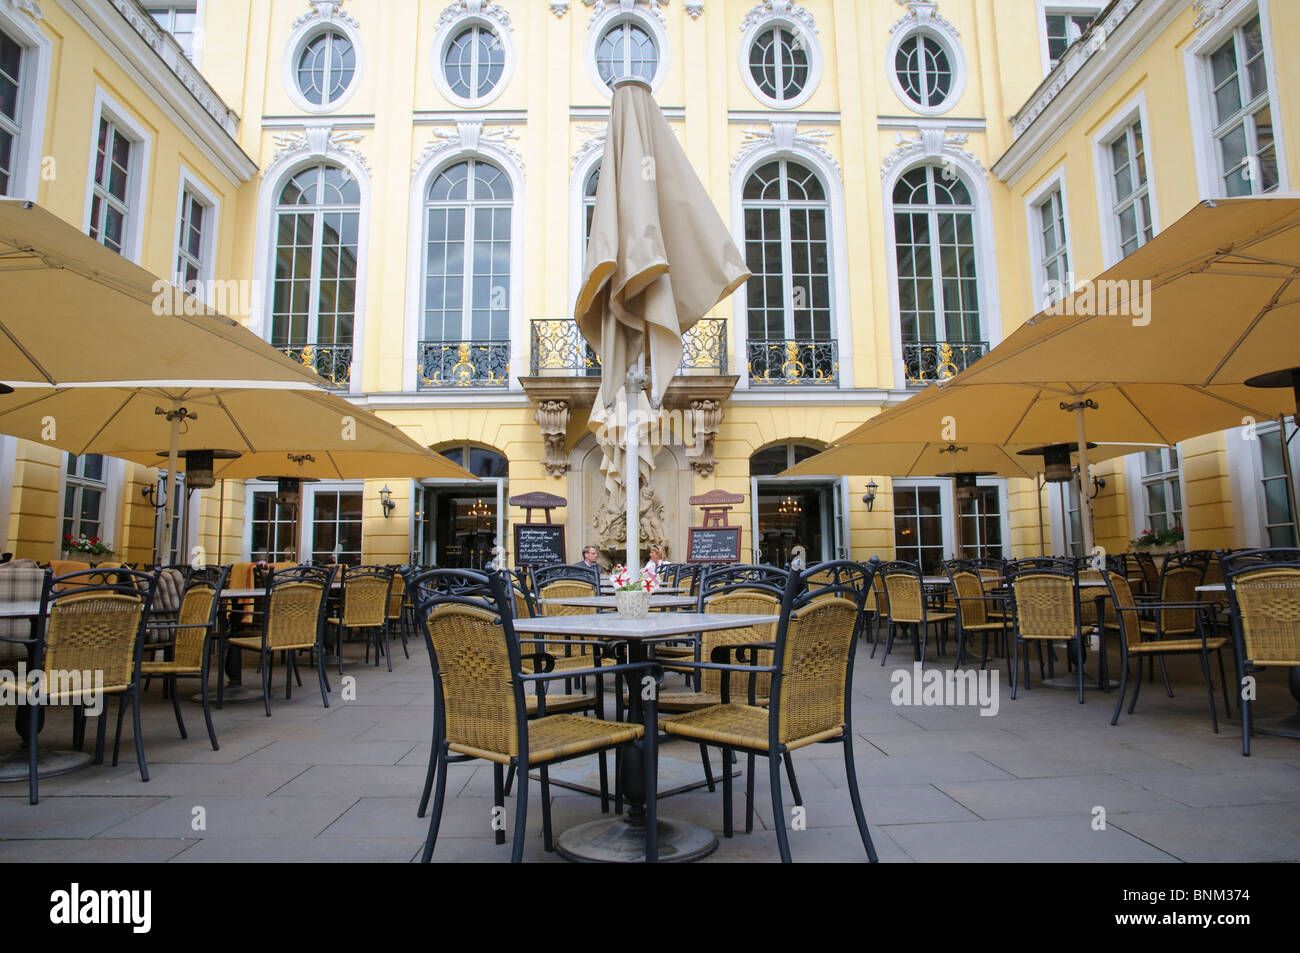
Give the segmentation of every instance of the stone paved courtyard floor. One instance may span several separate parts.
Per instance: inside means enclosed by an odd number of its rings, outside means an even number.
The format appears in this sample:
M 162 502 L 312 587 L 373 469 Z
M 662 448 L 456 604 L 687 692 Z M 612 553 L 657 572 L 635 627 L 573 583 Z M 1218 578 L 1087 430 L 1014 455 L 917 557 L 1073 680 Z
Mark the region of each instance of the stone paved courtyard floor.
M 1013 702 L 1004 681 L 997 716 L 981 717 L 976 708 L 902 707 L 891 704 L 891 671 L 910 667 L 911 657 L 897 652 L 885 668 L 867 658 L 870 645 L 859 648 L 853 711 L 857 769 L 867 816 L 881 861 L 1300 861 L 1300 741 L 1256 736 L 1250 758 L 1241 757 L 1238 714 L 1213 735 L 1197 662 L 1171 664 L 1176 698 L 1167 698 L 1158 683 L 1145 686 L 1135 714 L 1108 725 L 1115 696 L 1090 692 L 1084 706 L 1070 693 L 1037 687 Z M 323 708 L 311 671 L 286 703 L 280 667 L 269 719 L 259 703 L 232 705 L 214 714 L 222 750 L 209 749 L 198 704 L 184 703 L 190 738 L 182 741 L 156 683 L 144 704 L 144 731 L 151 781 L 140 782 L 126 725 L 121 766 L 95 766 L 41 783 L 41 804 L 30 807 L 25 783 L 0 785 L 0 861 L 106 862 L 411 861 L 418 857 L 427 827 L 415 814 L 426 766 L 432 707 L 432 683 L 425 648 L 413 640 L 409 661 L 398 650 L 393 673 L 354 662 L 346 671 L 357 678 L 357 701 L 340 702 L 336 675 L 330 709 Z M 793 757 L 806 805 L 807 829 L 790 834 L 795 861 L 864 861 L 847 794 L 841 746 L 827 744 L 797 751 Z M 492 771 L 482 762 L 452 766 L 436 861 L 507 861 L 509 848 L 495 846 L 490 828 Z M 724 840 L 709 862 L 776 862 L 778 858 L 764 763 L 760 758 L 755 833 Z M 721 792 L 699 790 L 661 800 L 660 813 L 721 831 Z M 597 799 L 552 786 L 556 833 L 599 816 Z M 1291 700 L 1275 671 L 1261 676 L 1257 717 L 1287 714 Z M 532 787 L 527 860 L 558 861 L 543 849 L 536 785 Z M 42 741 L 68 745 L 71 735 L 69 711 L 52 710 Z M 0 752 L 18 746 L 11 719 L 0 725 Z M 676 741 L 660 751 L 694 761 L 698 750 Z M 206 812 L 206 830 L 191 829 L 196 806 Z M 743 778 L 737 778 L 736 812 L 743 820 Z M 1093 830 L 1095 807 L 1105 808 L 1105 830 Z

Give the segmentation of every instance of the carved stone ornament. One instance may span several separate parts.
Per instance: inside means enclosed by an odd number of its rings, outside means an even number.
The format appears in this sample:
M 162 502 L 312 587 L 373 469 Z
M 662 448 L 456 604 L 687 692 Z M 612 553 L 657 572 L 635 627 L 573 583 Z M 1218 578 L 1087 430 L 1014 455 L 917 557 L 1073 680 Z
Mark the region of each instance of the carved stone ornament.
M 44 18 L 44 13 L 39 3 L 34 0 L 3 0 L 3 5 L 9 8 L 26 13 L 35 20 L 40 20 Z
M 694 445 L 687 449 L 686 454 L 695 472 L 702 476 L 711 476 L 716 465 L 715 448 L 715 440 L 719 431 L 723 416 L 722 406 L 720 402 L 712 399 L 693 399 L 690 405 L 693 429 Z
M 455 126 L 436 126 L 431 129 L 429 142 L 414 162 L 412 170 L 413 175 L 432 157 L 443 152 L 461 150 L 471 153 L 478 152 L 482 144 L 490 144 L 505 154 L 522 173 L 524 167 L 523 158 L 515 146 L 519 136 L 512 126 L 503 126 L 485 129 L 483 121 L 458 122 Z
M 774 149 L 788 151 L 796 148 L 815 153 L 834 169 L 837 177 L 842 178 L 839 163 L 825 146 L 831 133 L 824 129 L 813 129 L 803 132 L 798 131 L 796 121 L 771 121 L 769 129 L 752 126 L 742 131 L 742 144 L 730 167 L 733 173 L 752 153 Z
M 567 450 L 567 432 L 570 415 L 570 409 L 567 401 L 559 400 L 543 400 L 537 404 L 534 416 L 544 440 L 544 452 L 543 463 L 549 475 L 557 478 L 563 476 L 569 469 Z
M 359 29 L 360 25 L 358 21 L 342 10 L 344 0 L 309 0 L 310 10 L 293 21 L 292 27 L 296 29 L 314 20 L 339 21 L 347 24 L 355 29 Z
M 607 9 L 614 8 L 627 12 L 639 7 L 648 11 L 662 24 L 666 25 L 661 8 L 668 0 L 582 0 L 586 5 L 592 8 L 592 22 Z
M 940 160 L 961 158 L 965 164 L 976 169 L 986 177 L 987 172 L 982 162 L 971 152 L 960 148 L 970 140 L 967 133 L 947 133 L 943 127 L 922 127 L 912 139 L 905 138 L 901 131 L 895 134 L 896 148 L 890 151 L 882 160 L 881 171 L 882 178 L 898 164 L 917 157 Z
M 498 3 L 481 0 L 456 0 L 442 11 L 434 29 L 439 31 L 450 24 L 466 16 L 480 17 L 489 21 L 506 31 L 514 31 L 510 14 Z
M 615 553 L 626 550 L 626 502 L 621 492 L 616 497 L 607 491 L 603 496 L 593 517 L 593 529 L 601 549 Z M 663 503 L 657 499 L 653 487 L 649 486 L 643 475 L 640 484 L 639 506 L 640 540 L 640 549 L 655 545 L 667 552 L 667 538 Z
M 312 155 L 348 157 L 361 166 L 367 174 L 371 174 L 371 168 L 365 156 L 355 145 L 364 138 L 364 133 L 356 130 L 348 131 L 336 130 L 328 126 L 315 126 L 301 131 L 280 133 L 274 135 L 275 150 L 271 161 L 278 161 L 284 157 L 299 153 Z
M 749 11 L 743 20 L 740 27 L 741 32 L 745 32 L 755 25 L 769 18 L 778 17 L 799 24 L 815 35 L 818 31 L 812 13 L 803 7 L 786 0 L 764 0 Z

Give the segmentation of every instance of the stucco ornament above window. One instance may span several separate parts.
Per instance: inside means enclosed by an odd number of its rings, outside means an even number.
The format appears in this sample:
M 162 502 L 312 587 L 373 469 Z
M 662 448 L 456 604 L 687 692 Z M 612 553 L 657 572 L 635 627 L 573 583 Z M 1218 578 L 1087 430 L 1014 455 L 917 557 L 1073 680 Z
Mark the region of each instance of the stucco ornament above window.
M 309 127 L 299 132 L 278 133 L 274 137 L 275 150 L 272 162 L 297 154 L 327 157 L 346 157 L 354 161 L 370 175 L 371 169 L 366 157 L 355 145 L 364 138 L 364 133 L 357 131 L 340 131 L 327 126 Z
M 650 12 L 661 24 L 667 26 L 661 8 L 668 0 L 582 0 L 586 5 L 592 8 L 592 17 L 590 21 L 594 22 L 605 10 L 613 8 L 628 12 L 637 9 Z
M 583 137 L 581 144 L 571 158 L 571 169 L 576 169 L 578 165 L 594 152 L 603 150 L 607 134 L 608 123 L 585 123 L 576 125 L 575 129 L 579 135 Z
M 1199 32 L 1210 25 L 1220 16 L 1232 0 L 1193 0 L 1193 6 L 1197 14 L 1196 19 L 1192 27 Z
M 685 11 L 693 19 L 697 19 L 702 15 L 704 8 L 703 0 L 686 0 L 685 5 Z
M 359 29 L 360 25 L 358 21 L 342 10 L 345 0 L 309 0 L 310 10 L 293 21 L 292 26 L 295 30 L 304 25 L 316 21 L 345 23 L 355 29 Z
M 466 17 L 480 17 L 507 31 L 513 31 L 512 21 L 507 11 L 498 3 L 481 0 L 458 0 L 443 10 L 434 29 L 440 30 L 459 19 Z
M 742 33 L 764 20 L 775 17 L 783 18 L 800 25 L 814 34 L 818 32 L 814 17 L 810 11 L 788 0 L 764 0 L 749 11 L 739 27 Z
M 942 162 L 960 157 L 965 165 L 979 170 L 981 174 L 987 176 L 987 171 L 981 161 L 972 152 L 960 148 L 970 140 L 966 133 L 947 133 L 943 127 L 920 128 L 914 138 L 906 139 L 901 131 L 895 134 L 896 147 L 884 157 L 881 167 L 882 179 L 895 167 L 912 159 L 922 157 Z
M 946 37 L 954 43 L 961 34 L 953 24 L 939 14 L 937 0 L 896 0 L 900 5 L 908 6 L 908 13 L 893 24 L 891 34 L 896 33 L 901 30 L 922 26 L 928 26 Z
M 842 178 L 841 170 L 838 162 L 825 146 L 831 134 L 827 129 L 812 129 L 800 132 L 795 121 L 772 121 L 768 130 L 753 125 L 742 131 L 742 144 L 730 167 L 732 173 L 753 154 L 761 152 L 788 152 L 800 150 L 816 154 L 835 170 L 836 176 Z
M 518 140 L 518 134 L 512 126 L 501 126 L 486 130 L 482 121 L 458 122 L 455 126 L 435 126 L 430 131 L 430 140 L 413 165 L 412 171 L 413 175 L 431 158 L 445 152 L 458 152 L 479 153 L 482 145 L 490 145 L 507 156 L 522 173 L 524 166 L 523 158 L 514 145 Z
M 549 0 L 549 6 L 552 13 L 558 18 L 562 18 L 568 11 L 570 4 L 565 0 Z
M 44 13 L 39 3 L 34 0 L 4 0 L 2 5 L 11 9 L 23 12 L 27 14 L 36 20 L 40 20 L 44 18 Z

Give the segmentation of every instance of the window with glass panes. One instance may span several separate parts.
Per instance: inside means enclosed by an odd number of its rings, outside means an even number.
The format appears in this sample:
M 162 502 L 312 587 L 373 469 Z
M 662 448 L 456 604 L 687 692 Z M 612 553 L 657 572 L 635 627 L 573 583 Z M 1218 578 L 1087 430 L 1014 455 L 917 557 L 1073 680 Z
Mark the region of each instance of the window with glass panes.
M 761 94 L 779 104 L 796 99 L 803 91 L 809 80 L 809 58 L 802 37 L 787 27 L 775 26 L 759 33 L 750 47 L 749 66 L 751 76 Z
M 1232 36 L 1209 56 L 1214 122 L 1213 132 L 1219 164 L 1222 194 L 1229 197 L 1263 193 L 1277 189 L 1280 181 L 1267 74 L 1267 58 L 1259 15 L 1233 31 Z
M 208 207 L 193 193 L 186 189 L 182 197 L 180 231 L 177 251 L 175 284 L 200 297 L 198 285 L 203 279 L 204 257 L 206 250 L 206 228 Z
M 1043 294 L 1045 302 L 1060 300 L 1070 289 L 1069 268 L 1070 268 L 1065 229 L 1064 207 L 1061 189 L 1057 187 L 1037 208 L 1041 241 Z
M 939 486 L 901 486 L 895 482 L 893 494 L 894 508 L 895 551 L 897 559 L 920 564 L 923 574 L 938 574 L 944 558 L 943 491 Z
M 1292 492 L 1283 455 L 1291 451 L 1284 441 L 1282 431 L 1275 426 L 1270 429 L 1257 431 L 1265 525 L 1266 545 L 1270 547 L 1292 547 L 1296 545 L 1297 535 L 1292 503 Z
M 272 491 L 256 491 L 252 495 L 250 549 L 250 558 L 255 561 L 284 562 L 295 558 L 297 549 L 296 538 L 297 527 L 294 506 L 275 504 L 276 493 Z
M 898 274 L 900 327 L 903 343 L 976 342 L 981 340 L 973 201 L 965 182 L 938 166 L 928 165 L 913 169 L 901 177 L 893 192 L 896 257 Z
M 1148 528 L 1156 530 L 1168 530 L 1181 527 L 1183 523 L 1179 457 L 1176 448 L 1162 448 L 1144 452 L 1142 456 L 1143 475 L 1142 479 Z
M 1062 506 L 1065 517 L 1065 541 L 1068 555 L 1078 556 L 1083 554 L 1080 492 L 1077 472 L 1070 481 L 1061 484 Z
M 512 190 L 509 178 L 496 166 L 480 160 L 466 160 L 444 170 L 433 179 L 426 196 L 426 261 L 423 341 L 501 341 L 509 340 Z
M 298 58 L 296 77 L 299 90 L 308 103 L 318 106 L 327 106 L 341 99 L 353 82 L 356 68 L 356 51 L 349 39 L 340 32 L 327 31 L 317 35 L 304 46 Z
M 595 52 L 597 73 L 607 85 L 621 78 L 638 77 L 648 82 L 652 81 L 658 67 L 659 54 L 654 41 L 647 30 L 632 20 L 625 20 L 611 26 L 600 39 Z
M 824 187 L 814 172 L 792 160 L 781 159 L 761 165 L 746 181 L 742 200 L 747 263 L 752 275 L 747 284 L 748 331 L 750 340 L 829 340 L 832 336 L 832 319 L 828 231 L 829 225 L 829 205 Z
M 1045 15 L 1046 30 L 1049 60 L 1049 69 L 1055 68 L 1067 49 L 1089 29 L 1096 18 L 1096 11 L 1072 11 L 1056 9 L 1049 9 Z
M 1112 192 L 1112 213 L 1115 218 L 1120 257 L 1126 257 L 1154 236 L 1143 130 L 1140 118 L 1128 126 L 1110 144 Z
M 171 4 L 147 4 L 145 9 L 163 29 L 167 30 L 175 38 L 187 57 L 192 60 L 194 55 L 194 40 L 197 24 L 196 3 L 175 3 Z
M 278 346 L 352 344 L 356 302 L 360 192 L 357 182 L 341 168 L 324 164 L 301 170 L 283 187 L 277 209 L 277 240 L 270 343 Z
M 103 537 L 104 527 L 104 508 L 107 489 L 104 458 L 97 454 L 75 455 L 69 454 L 66 461 L 63 515 L 63 535 L 74 539 Z
M 178 472 L 177 477 L 176 494 L 169 506 L 155 510 L 156 535 L 161 533 L 166 519 L 166 510 L 170 508 L 172 516 L 171 539 L 167 548 L 168 552 L 160 557 L 166 563 L 176 565 L 190 562 L 189 557 L 184 548 L 182 535 L 184 519 L 184 509 L 188 501 L 183 472 Z M 165 471 L 159 474 L 155 491 L 157 499 L 165 499 L 166 495 L 167 478 Z
M 926 33 L 917 33 L 906 39 L 900 44 L 895 57 L 895 71 L 898 82 L 907 97 L 916 105 L 924 108 L 941 106 L 948 98 L 953 89 L 953 72 L 947 51 L 936 38 Z
M 505 48 L 493 30 L 483 24 L 473 24 L 457 34 L 446 48 L 443 65 L 444 76 L 451 92 L 462 99 L 472 101 L 488 96 L 501 80 L 505 69 Z
M 362 553 L 362 493 L 358 491 L 328 491 L 316 490 L 313 495 L 312 561 L 319 564 L 333 562 L 344 565 L 360 565 Z
M 23 55 L 23 48 L 0 30 L 0 195 L 12 195 L 12 184 L 15 173 L 14 165 L 17 155 L 17 145 L 21 130 L 22 118 L 20 114 Z
M 972 497 L 958 500 L 958 510 L 961 521 L 963 558 L 1000 558 L 1004 557 L 1000 490 L 994 486 L 977 486 Z
M 110 119 L 101 116 L 98 132 L 89 235 L 116 252 L 122 253 L 131 212 L 128 202 L 128 191 L 132 170 L 133 144 Z

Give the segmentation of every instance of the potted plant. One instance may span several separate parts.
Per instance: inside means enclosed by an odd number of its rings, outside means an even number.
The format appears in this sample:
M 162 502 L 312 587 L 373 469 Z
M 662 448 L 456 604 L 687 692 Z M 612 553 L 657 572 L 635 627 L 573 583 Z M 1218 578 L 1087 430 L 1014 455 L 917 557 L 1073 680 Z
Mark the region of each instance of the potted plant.
M 98 536 L 88 538 L 84 535 L 76 538 L 69 534 L 64 534 L 62 547 L 64 554 L 92 565 L 105 561 L 110 557 L 114 555 L 114 551 L 101 541 Z
M 612 574 L 612 581 L 614 585 L 616 606 L 619 615 L 627 618 L 642 619 L 648 616 L 650 595 L 660 587 L 661 581 L 657 573 L 648 567 L 643 569 L 638 578 L 633 579 L 628 569 L 622 565 L 616 565 Z
M 1147 529 L 1137 538 L 1130 541 L 1135 552 L 1164 553 L 1179 550 L 1184 539 L 1184 532 L 1181 525 L 1165 529 Z

